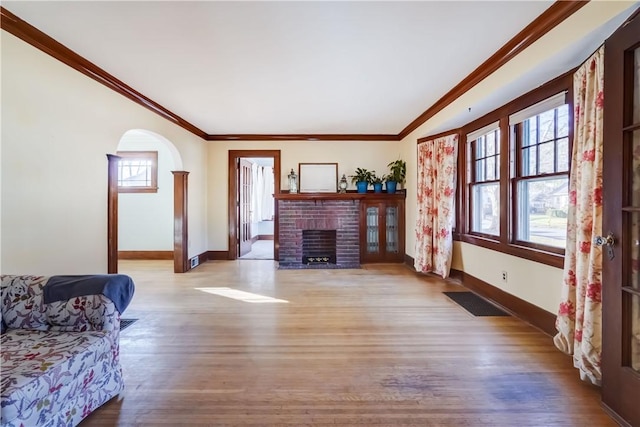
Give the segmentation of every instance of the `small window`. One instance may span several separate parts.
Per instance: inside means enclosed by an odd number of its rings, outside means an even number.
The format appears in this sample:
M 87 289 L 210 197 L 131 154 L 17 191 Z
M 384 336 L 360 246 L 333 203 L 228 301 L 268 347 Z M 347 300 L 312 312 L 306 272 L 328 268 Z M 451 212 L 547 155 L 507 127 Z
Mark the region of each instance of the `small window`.
M 469 161 L 468 165 L 469 189 L 471 200 L 470 228 L 472 232 L 495 236 L 500 236 L 500 132 L 496 124 L 491 126 L 493 129 L 486 131 L 486 129 L 481 130 L 481 136 L 475 132 L 468 135 Z
M 122 193 L 153 193 L 157 192 L 157 151 L 122 151 L 116 153 L 121 158 L 118 163 L 118 191 Z
M 569 141 L 569 115 L 567 103 L 529 117 L 514 125 L 515 149 L 515 167 L 512 183 L 515 187 L 515 210 L 514 214 L 515 224 L 515 240 L 519 243 L 530 244 L 534 246 L 542 245 L 545 249 L 560 252 L 564 249 L 566 242 L 566 232 L 569 195 L 568 191 L 570 146 Z

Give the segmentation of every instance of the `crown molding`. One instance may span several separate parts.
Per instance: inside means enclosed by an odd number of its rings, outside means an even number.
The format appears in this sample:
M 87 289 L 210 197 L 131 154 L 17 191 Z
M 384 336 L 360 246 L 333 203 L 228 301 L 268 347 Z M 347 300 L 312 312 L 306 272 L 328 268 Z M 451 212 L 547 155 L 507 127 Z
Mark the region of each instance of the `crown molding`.
M 296 140 L 319 141 L 400 141 L 432 117 L 498 69 L 585 5 L 589 1 L 564 1 L 558 0 L 469 75 L 397 134 L 208 134 L 194 125 L 136 90 L 65 46 L 4 8 L 0 5 L 0 28 L 120 94 L 190 132 L 206 141 L 292 141 Z
M 206 139 L 208 141 L 235 141 L 239 140 L 246 141 L 297 141 L 301 140 L 312 141 L 400 141 L 399 136 L 394 134 L 225 134 L 223 135 L 209 134 Z
M 495 53 L 435 103 L 402 130 L 399 134 L 399 140 L 403 139 L 432 117 L 452 103 L 524 50 L 587 4 L 588 1 L 557 1 L 546 10 Z

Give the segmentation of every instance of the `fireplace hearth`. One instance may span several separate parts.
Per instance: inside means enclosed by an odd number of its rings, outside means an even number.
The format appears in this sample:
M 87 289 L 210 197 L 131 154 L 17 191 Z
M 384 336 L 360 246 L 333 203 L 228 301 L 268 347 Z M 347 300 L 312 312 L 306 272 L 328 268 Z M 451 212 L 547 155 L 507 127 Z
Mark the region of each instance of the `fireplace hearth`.
M 302 230 L 302 263 L 307 265 L 328 264 L 336 264 L 336 230 Z

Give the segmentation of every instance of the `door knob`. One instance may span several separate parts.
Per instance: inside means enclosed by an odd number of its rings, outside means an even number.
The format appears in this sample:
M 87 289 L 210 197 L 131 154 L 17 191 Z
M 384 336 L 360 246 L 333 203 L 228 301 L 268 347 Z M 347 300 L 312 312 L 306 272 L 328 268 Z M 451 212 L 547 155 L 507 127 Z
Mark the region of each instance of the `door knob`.
M 606 251 L 609 259 L 613 260 L 615 256 L 614 252 L 613 247 L 616 243 L 615 238 L 612 232 L 608 232 L 610 233 L 605 237 L 601 236 L 596 236 L 594 239 L 594 245 L 602 247 L 606 247 Z
M 606 237 L 602 236 L 596 236 L 594 239 L 594 244 L 597 246 L 611 246 L 615 245 L 615 238 L 612 232 L 610 232 Z

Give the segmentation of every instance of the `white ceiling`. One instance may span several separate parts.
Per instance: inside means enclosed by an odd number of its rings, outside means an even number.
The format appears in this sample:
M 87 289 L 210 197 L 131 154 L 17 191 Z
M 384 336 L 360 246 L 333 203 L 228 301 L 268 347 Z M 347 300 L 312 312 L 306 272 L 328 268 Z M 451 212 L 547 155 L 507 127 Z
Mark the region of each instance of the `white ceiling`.
M 83 2 L 22 2 L 2 1 L 4 7 L 153 100 L 210 134 L 397 134 L 554 2 L 550 1 L 295 2 L 230 2 L 208 1 L 184 2 Z M 523 77 L 502 95 L 476 110 L 478 115 L 497 102 L 503 102 L 554 76 L 539 72 Z M 565 66 L 556 61 L 547 74 Z

